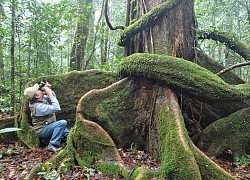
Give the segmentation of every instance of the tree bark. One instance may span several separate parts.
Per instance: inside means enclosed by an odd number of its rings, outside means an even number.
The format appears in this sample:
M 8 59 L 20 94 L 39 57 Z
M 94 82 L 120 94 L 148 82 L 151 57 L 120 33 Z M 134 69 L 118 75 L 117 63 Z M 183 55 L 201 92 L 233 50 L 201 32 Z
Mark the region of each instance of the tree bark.
M 72 47 L 71 53 L 70 66 L 70 70 L 82 70 L 85 66 L 84 62 L 84 58 L 88 36 L 89 28 L 89 20 L 91 17 L 91 9 L 87 8 L 92 2 L 92 0 L 86 0 L 86 3 L 84 4 L 80 0 L 79 7 L 80 5 L 79 16 L 80 20 L 77 24 L 75 35 L 74 43 Z M 85 18 L 81 17 L 84 15 L 82 14 L 85 14 Z
M 138 9 L 135 14 L 132 13 L 134 9 L 130 8 L 130 21 L 132 22 L 134 18 L 138 19 L 135 23 L 125 29 L 124 35 L 122 37 L 122 41 L 126 48 L 127 55 L 129 55 L 137 52 L 141 52 L 156 53 L 161 54 L 170 55 L 183 58 L 194 62 L 195 56 L 194 49 L 195 25 L 193 8 L 194 6 L 192 0 L 186 0 L 161 3 L 163 1 L 157 0 L 159 1 L 139 1 Z M 129 39 L 130 37 L 130 42 L 125 39 Z M 137 35 L 133 38 L 131 38 L 135 35 Z
M 2 39 L 2 37 L 0 37 L 0 79 L 3 85 L 4 85 L 5 81 L 3 80 L 5 79 L 4 76 L 4 69 L 3 54 Z M 0 20 L 4 19 L 4 8 L 1 2 L 0 4 Z M 2 27 L 2 23 L 0 23 L 0 27 Z
M 11 48 L 10 50 L 11 56 L 10 60 L 11 58 L 11 101 L 10 105 L 13 109 L 11 111 L 11 115 L 13 116 L 15 112 L 15 108 L 14 110 L 15 104 L 15 15 L 16 1 L 14 0 L 12 0 L 11 5 Z

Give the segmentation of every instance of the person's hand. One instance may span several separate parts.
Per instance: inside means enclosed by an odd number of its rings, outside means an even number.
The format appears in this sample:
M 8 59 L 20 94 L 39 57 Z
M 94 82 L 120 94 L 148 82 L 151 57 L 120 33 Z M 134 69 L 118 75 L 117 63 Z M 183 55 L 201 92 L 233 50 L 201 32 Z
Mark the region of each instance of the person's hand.
M 53 97 L 53 95 L 52 91 L 50 87 L 44 86 L 44 90 L 46 95 L 49 97 Z
M 47 81 L 44 87 L 47 87 L 51 89 L 52 85 L 48 82 Z

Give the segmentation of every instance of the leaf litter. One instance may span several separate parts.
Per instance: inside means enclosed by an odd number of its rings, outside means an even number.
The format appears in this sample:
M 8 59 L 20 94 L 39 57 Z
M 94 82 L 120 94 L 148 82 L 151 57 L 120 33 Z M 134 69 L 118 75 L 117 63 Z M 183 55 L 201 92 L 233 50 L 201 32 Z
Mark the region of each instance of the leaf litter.
M 21 145 L 21 143 L 17 141 L 9 141 L 11 142 L 0 143 L 0 180 L 7 180 L 5 179 L 14 180 L 25 180 L 27 176 L 34 167 L 39 163 L 44 163 L 53 156 L 57 153 L 48 151 L 47 148 L 42 148 L 30 149 Z M 130 168 L 129 175 L 138 167 L 142 166 L 147 167 L 153 170 L 159 169 L 160 162 L 154 159 L 148 154 L 143 151 L 124 149 L 117 149 L 122 159 L 124 165 Z M 92 167 L 86 168 L 82 168 L 76 165 L 72 165 L 70 170 L 61 174 L 65 180 L 90 179 L 96 180 L 98 179 L 113 180 L 114 178 L 108 176 L 97 170 Z M 238 180 L 250 180 L 250 164 L 237 164 L 224 157 L 210 157 L 212 160 L 224 169 L 231 174 Z M 50 175 L 57 175 L 56 169 L 51 169 Z M 116 179 L 125 179 L 120 174 Z M 36 178 L 37 180 L 44 179 L 37 176 Z

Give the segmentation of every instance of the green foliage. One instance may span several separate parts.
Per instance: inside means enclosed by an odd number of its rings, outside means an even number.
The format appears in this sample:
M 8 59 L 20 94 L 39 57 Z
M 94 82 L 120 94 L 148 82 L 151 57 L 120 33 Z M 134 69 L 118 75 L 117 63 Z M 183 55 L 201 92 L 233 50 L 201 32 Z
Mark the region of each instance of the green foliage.
M 0 134 L 1 134 L 9 132 L 13 132 L 23 130 L 19 128 L 3 128 L 5 129 L 0 129 Z
M 1 91 L 0 100 L 0 112 L 2 113 L 6 113 L 10 112 L 13 108 L 14 107 L 10 107 L 10 98 L 9 89 L 3 84 L 1 85 L 0 86 L 0 93 Z
M 45 163 L 45 166 L 47 167 L 42 167 L 42 171 L 38 172 L 37 175 L 39 175 L 40 178 L 44 178 L 46 180 L 60 180 L 60 174 L 55 170 L 51 170 L 51 169 L 53 165 L 52 163 Z
M 3 84 L 8 91 L 1 92 L 1 101 L 0 112 L 10 112 L 13 108 L 9 106 L 11 91 L 14 87 L 16 107 L 13 109 L 18 110 L 23 96 L 24 85 L 28 82 L 38 77 L 67 72 L 71 55 L 71 49 L 74 41 L 76 25 L 80 19 L 86 18 L 86 14 L 78 12 L 81 9 L 92 10 L 92 15 L 89 35 L 83 34 L 84 37 L 88 37 L 87 46 L 84 54 L 85 62 L 90 56 L 92 57 L 87 68 L 92 68 L 110 70 L 114 70 L 116 65 L 116 58 L 123 56 L 123 49 L 117 46 L 116 40 L 119 36 L 119 31 L 110 33 L 103 16 L 98 24 L 95 18 L 98 18 L 102 3 L 93 2 L 93 9 L 76 1 L 61 0 L 56 2 L 44 1 L 29 1 L 24 0 L 17 1 L 15 23 L 16 28 L 15 41 L 15 83 L 13 88 L 9 80 L 11 75 L 10 52 L 11 28 L 11 3 L 7 1 L 2 2 L 5 18 L 1 18 L 0 27 L 0 34 L 2 47 L 0 55 L 2 51 L 3 70 L 4 74 L 1 74 L 3 80 Z M 110 2 L 109 7 L 114 11 L 110 14 L 110 18 L 117 24 L 124 24 L 124 18 L 126 3 L 121 0 Z M 92 56 L 93 49 L 96 49 Z
M 51 172 L 39 172 L 38 175 L 46 180 L 60 180 L 60 177 L 58 172 L 54 170 Z
M 91 168 L 84 168 L 85 171 L 84 174 L 87 178 L 89 180 L 92 175 L 93 177 L 95 173 L 95 169 Z
M 14 108 L 10 107 L 9 106 L 10 99 L 7 97 L 5 97 L 1 98 L 0 96 L 0 104 L 1 104 L 0 108 L 0 112 L 4 113 L 9 112 Z
M 199 29 L 204 30 L 215 30 L 230 33 L 234 37 L 249 45 L 250 39 L 250 29 L 249 27 L 250 23 L 248 17 L 248 6 L 247 1 L 221 0 L 220 1 L 214 0 L 195 1 L 195 12 L 198 24 Z M 206 53 L 211 57 L 219 62 L 226 67 L 238 63 L 246 61 L 224 45 L 220 43 L 209 40 L 201 40 L 199 45 L 205 53 Z M 236 74 L 244 80 L 247 81 L 249 80 L 249 67 L 242 67 L 233 70 Z
M 250 155 L 243 155 L 245 156 L 240 156 L 239 158 L 239 156 L 234 158 L 234 163 L 236 166 L 249 165 L 250 165 Z
M 114 178 L 117 178 L 120 171 L 121 170 L 121 166 L 118 164 L 111 162 L 109 163 L 99 163 L 96 165 L 96 169 L 100 170 L 103 174 L 106 174 Z

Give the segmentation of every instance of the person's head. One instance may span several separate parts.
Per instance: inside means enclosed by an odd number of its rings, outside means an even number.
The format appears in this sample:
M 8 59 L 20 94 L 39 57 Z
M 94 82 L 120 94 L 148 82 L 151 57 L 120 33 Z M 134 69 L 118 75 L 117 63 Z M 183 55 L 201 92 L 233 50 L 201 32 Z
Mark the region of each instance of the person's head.
M 43 100 L 43 96 L 44 94 L 42 90 L 40 90 L 39 85 L 36 83 L 34 86 L 26 88 L 24 91 L 24 95 L 25 97 L 28 101 L 32 101 Z

